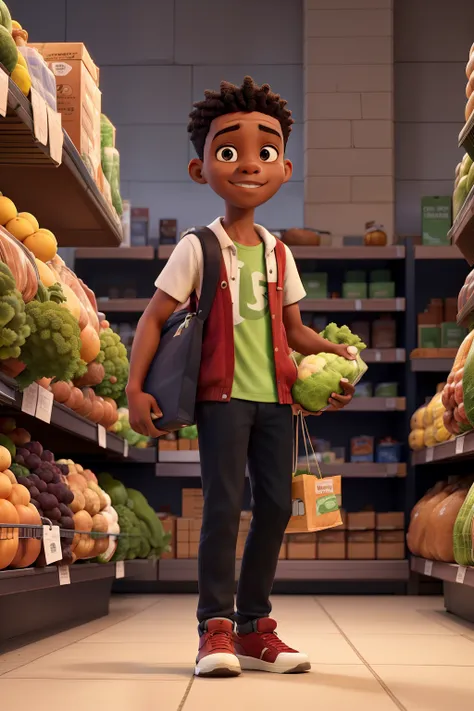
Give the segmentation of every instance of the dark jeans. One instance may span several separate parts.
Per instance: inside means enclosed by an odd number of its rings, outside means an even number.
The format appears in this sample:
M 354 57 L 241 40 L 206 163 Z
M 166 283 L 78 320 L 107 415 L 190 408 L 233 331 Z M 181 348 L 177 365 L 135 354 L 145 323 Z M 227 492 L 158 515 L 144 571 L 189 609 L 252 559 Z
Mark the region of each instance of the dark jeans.
M 293 420 L 291 406 L 232 400 L 228 403 L 204 402 L 197 405 L 197 418 L 204 499 L 204 511 L 199 553 L 199 595 L 198 622 L 217 617 L 236 619 L 239 624 L 268 616 L 271 611 L 270 596 L 284 533 L 291 514 L 291 493 L 293 437 Z M 253 518 L 245 549 L 237 595 L 237 617 L 234 611 L 235 566 L 237 539 L 245 485 L 245 473 L 248 461 L 253 502 Z

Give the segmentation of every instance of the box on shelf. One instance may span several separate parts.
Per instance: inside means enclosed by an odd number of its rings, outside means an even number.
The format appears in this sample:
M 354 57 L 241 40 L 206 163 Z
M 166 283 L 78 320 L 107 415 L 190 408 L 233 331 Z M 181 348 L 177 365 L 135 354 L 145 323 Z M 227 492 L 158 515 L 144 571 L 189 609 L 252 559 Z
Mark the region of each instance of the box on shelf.
M 302 274 L 301 278 L 308 298 L 313 299 L 325 299 L 328 295 L 328 273 L 316 272 L 311 274 Z
M 403 532 L 405 525 L 405 517 L 404 512 L 388 512 L 384 513 L 376 513 L 376 529 L 379 531 L 386 531 L 399 530 Z
M 344 282 L 342 288 L 342 294 L 343 298 L 350 299 L 366 299 L 368 295 L 368 287 L 367 283 L 357 282 Z
M 342 560 L 346 558 L 346 535 L 345 531 L 335 530 L 330 530 L 328 531 L 323 531 L 318 533 L 317 542 L 317 558 L 321 560 Z
M 386 382 L 384 383 L 379 383 L 376 385 L 374 393 L 375 397 L 388 398 L 394 398 L 398 397 L 398 382 Z
M 287 546 L 287 560 L 316 560 L 316 539 L 311 543 L 309 542 L 305 543 L 301 543 L 288 541 Z
M 376 539 L 376 559 L 395 560 L 405 559 L 405 534 L 403 530 L 399 531 L 383 531 L 377 532 Z
M 350 531 L 359 531 L 374 530 L 376 526 L 376 515 L 374 511 L 362 511 L 358 512 L 347 513 L 347 529 Z
M 427 324 L 418 324 L 418 348 L 441 348 L 441 328 L 439 325 Z
M 204 502 L 202 491 L 201 489 L 182 489 L 182 514 L 183 518 L 196 519 L 200 519 L 202 518 Z
M 370 348 L 371 342 L 371 325 L 369 321 L 356 321 L 352 322 L 350 327 L 352 332 L 358 335 L 365 344 Z
M 458 299 L 455 297 L 449 297 L 444 300 L 444 307 L 443 322 L 452 323 L 457 322 L 458 303 Z
M 132 246 L 146 246 L 149 242 L 149 208 L 145 208 L 131 207 L 131 242 Z
M 445 322 L 441 323 L 441 348 L 459 348 L 466 335 L 466 329 L 460 326 L 455 322 Z
M 391 315 L 385 315 L 373 321 L 372 328 L 372 347 L 376 349 L 392 348 L 396 348 L 396 322 Z
M 62 124 L 94 178 L 98 180 L 98 174 L 101 163 L 101 93 L 99 89 L 99 70 L 93 61 L 83 43 L 59 43 L 31 44 L 45 59 L 56 78 L 57 98 L 57 108 L 62 117 Z
M 286 560 L 287 558 L 287 545 L 286 541 L 284 541 L 281 547 L 279 555 L 279 560 Z
M 371 282 L 369 286 L 369 297 L 378 299 L 389 298 L 395 298 L 396 290 L 394 282 Z
M 347 555 L 348 559 L 359 560 L 371 560 L 376 558 L 376 552 L 375 531 L 368 530 L 364 531 L 357 531 L 349 530 L 347 534 Z
M 422 242 L 424 245 L 437 246 L 443 246 L 450 244 L 448 233 L 452 224 L 452 215 L 451 210 L 452 204 L 452 200 L 451 196 L 428 196 L 422 198 L 421 204 L 422 208 Z
M 176 439 L 172 440 L 165 439 L 161 439 L 160 438 L 158 447 L 160 451 L 177 451 L 178 449 L 178 442 Z
M 179 451 L 190 451 L 191 449 L 191 440 L 183 438 L 178 438 L 177 443 L 177 447 Z
M 366 398 L 373 397 L 373 384 L 369 382 L 359 382 L 355 387 L 354 397 L 359 398 Z
M 350 445 L 350 461 L 354 463 L 365 462 L 373 462 L 374 458 L 374 437 L 362 435 L 360 436 L 351 438 Z
M 377 443 L 375 462 L 380 463 L 388 464 L 395 463 L 399 463 L 401 460 L 401 444 L 388 438 L 387 440 L 383 440 Z
M 159 226 L 159 241 L 161 245 L 176 244 L 177 240 L 177 234 L 178 230 L 177 225 L 177 219 L 160 219 Z

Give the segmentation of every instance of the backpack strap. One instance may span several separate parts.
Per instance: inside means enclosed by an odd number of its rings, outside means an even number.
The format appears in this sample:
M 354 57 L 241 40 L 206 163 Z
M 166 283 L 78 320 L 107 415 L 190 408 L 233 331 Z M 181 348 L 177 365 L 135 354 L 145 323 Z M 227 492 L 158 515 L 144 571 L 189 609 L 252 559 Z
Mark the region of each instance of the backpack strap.
M 201 294 L 197 309 L 197 318 L 204 322 L 206 321 L 210 313 L 217 290 L 219 282 L 221 270 L 222 252 L 218 239 L 212 230 L 204 226 L 195 228 L 190 233 L 195 234 L 201 245 L 203 256 L 203 274 Z

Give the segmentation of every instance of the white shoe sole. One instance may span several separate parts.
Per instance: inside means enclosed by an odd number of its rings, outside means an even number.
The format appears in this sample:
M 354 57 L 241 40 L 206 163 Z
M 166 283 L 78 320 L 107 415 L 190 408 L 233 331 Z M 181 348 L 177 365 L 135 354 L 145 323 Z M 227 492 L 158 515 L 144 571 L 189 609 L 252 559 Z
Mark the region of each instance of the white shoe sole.
M 194 674 L 198 677 L 232 677 L 239 676 L 242 670 L 238 659 L 235 655 L 229 654 L 210 654 L 199 661 L 195 668 Z
M 311 663 L 305 655 L 297 655 L 297 659 L 283 659 L 277 658 L 275 662 L 266 662 L 262 660 L 251 657 L 242 656 L 238 655 L 238 657 L 242 670 L 251 671 L 261 671 L 280 674 L 295 674 L 307 672 L 311 670 Z

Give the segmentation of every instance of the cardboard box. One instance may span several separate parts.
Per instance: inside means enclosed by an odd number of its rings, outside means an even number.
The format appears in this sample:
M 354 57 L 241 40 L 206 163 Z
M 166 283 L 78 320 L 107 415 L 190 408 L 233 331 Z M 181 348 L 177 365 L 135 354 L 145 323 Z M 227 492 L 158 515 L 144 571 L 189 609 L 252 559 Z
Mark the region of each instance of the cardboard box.
M 99 81 L 99 71 L 90 56 L 84 44 L 80 43 L 46 43 L 30 45 L 38 50 L 48 64 L 56 79 L 58 112 L 62 114 L 62 124 L 94 178 L 98 180 L 98 174 L 101 163 L 101 93 L 98 87 Z
M 376 528 L 378 531 L 403 530 L 405 526 L 405 519 L 404 512 L 389 512 L 385 513 L 376 513 Z
M 193 451 L 199 451 L 199 441 L 196 437 L 196 439 L 190 440 L 190 449 Z
M 149 208 L 131 207 L 131 242 L 132 246 L 144 246 L 149 244 Z
M 451 196 L 422 197 L 422 243 L 427 245 L 436 246 L 449 245 L 448 233 L 452 224 L 452 215 L 451 210 L 452 204 L 452 200 Z
M 377 559 L 396 560 L 405 559 L 405 535 L 404 531 L 383 531 L 377 533 L 376 550 Z
M 189 544 L 189 558 L 192 559 L 198 559 L 199 542 L 195 542 L 191 541 Z
M 375 441 L 373 436 L 360 435 L 360 436 L 351 438 L 350 443 L 350 461 L 355 463 L 374 462 L 374 455 Z
M 173 440 L 161 439 L 160 438 L 158 448 L 162 451 L 177 451 L 178 445 L 178 444 L 177 440 Z
M 349 513 L 347 515 L 347 529 L 350 531 L 371 531 L 375 529 L 376 525 L 376 515 L 374 511 L 361 511 L 363 512 Z
M 288 560 L 312 560 L 316 559 L 316 543 L 315 541 L 312 543 L 296 543 L 288 542 L 287 547 L 287 556 Z
M 286 560 L 287 558 L 287 544 L 288 543 L 284 542 L 281 547 L 279 556 L 279 560 Z
M 176 546 L 176 559 L 189 559 L 190 555 L 189 543 L 178 539 Z
M 289 534 L 287 537 L 287 543 L 316 543 L 316 533 L 303 533 L 301 534 Z
M 348 559 L 359 560 L 373 560 L 376 556 L 375 531 L 349 531 L 347 535 L 347 555 Z
M 178 438 L 177 442 L 179 451 L 190 451 L 191 447 L 189 439 L 182 438 Z
M 201 489 L 183 489 L 182 494 L 182 514 L 183 518 L 198 519 L 202 519 L 204 501 Z
M 346 532 L 338 529 L 323 531 L 318 533 L 317 542 L 317 558 L 321 560 L 342 560 L 346 558 Z

